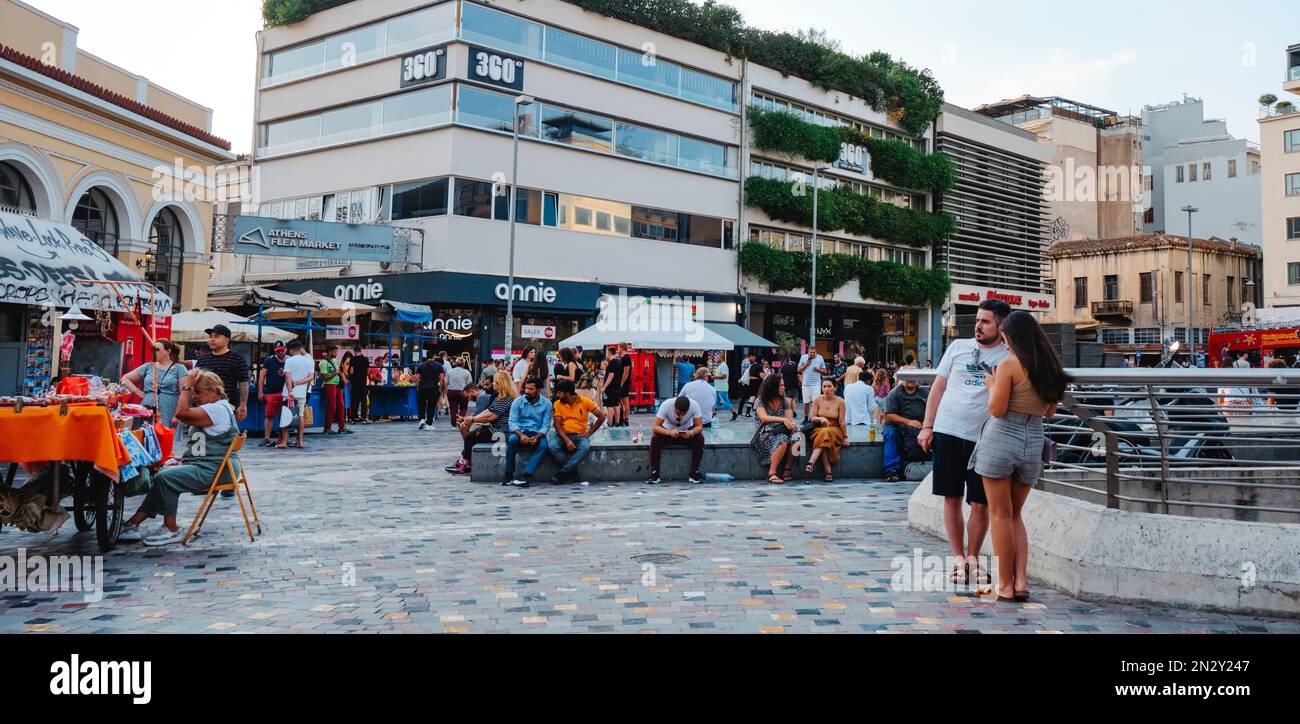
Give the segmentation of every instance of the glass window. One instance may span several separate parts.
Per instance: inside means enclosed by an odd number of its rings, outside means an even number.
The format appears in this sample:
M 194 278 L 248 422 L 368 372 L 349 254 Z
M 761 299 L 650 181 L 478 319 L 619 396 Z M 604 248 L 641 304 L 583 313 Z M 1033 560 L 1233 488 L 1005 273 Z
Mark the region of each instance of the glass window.
M 1119 290 L 1118 275 L 1106 275 L 1104 278 L 1104 286 L 1103 290 L 1104 294 L 1103 300 L 1110 301 L 1118 300 L 1119 294 Z
M 616 55 L 614 46 L 547 26 L 545 33 L 545 60 L 570 69 L 604 78 L 614 79 L 616 75 L 615 62 Z
M 612 122 L 608 119 L 597 116 L 548 105 L 543 105 L 542 110 L 541 133 L 544 139 L 568 144 L 583 148 L 608 152 L 613 150 L 612 137 Z
M 1196 182 L 1198 179 L 1198 172 L 1196 163 L 1192 163 L 1187 165 L 1188 173 L 1188 182 Z
M 325 62 L 326 45 L 323 41 L 272 53 L 269 57 L 266 78 L 266 82 L 281 82 L 307 76 L 319 72 Z
M 1138 328 L 1134 330 L 1134 340 L 1136 344 L 1158 344 L 1160 341 L 1160 332 L 1159 328 L 1149 327 L 1147 328 Z
M 1207 275 L 1202 275 L 1203 305 L 1210 305 L 1210 285 L 1211 275 L 1205 274 Z
M 557 211 L 559 204 L 559 199 L 558 194 L 548 192 L 544 194 L 543 203 L 542 224 L 553 227 L 557 225 Z
M 312 148 L 319 145 L 321 133 L 321 115 L 308 116 L 271 123 L 264 126 L 264 148 L 266 153 L 284 153 Z
M 673 96 L 678 95 L 680 90 L 680 69 L 676 64 L 659 60 L 652 55 L 635 53 L 622 49 L 618 49 L 618 80 L 628 84 Z
M 1140 280 L 1140 303 L 1151 303 L 1153 300 L 1153 276 L 1151 272 L 1143 272 L 1139 274 Z
M 395 185 L 392 192 L 391 219 L 396 220 L 446 215 L 447 211 L 449 183 L 449 178 L 413 182 Z
M 614 216 L 614 231 L 616 235 L 631 237 L 631 220 L 629 216 Z
M 145 279 L 155 285 L 175 301 L 180 297 L 182 276 L 183 238 L 182 228 L 172 208 L 163 208 L 151 223 L 149 240 L 152 247 L 153 259 L 145 274 Z
M 508 96 L 481 90 L 467 85 L 460 85 L 457 109 L 457 122 L 491 130 L 509 132 L 513 132 L 512 116 L 514 109 L 514 99 Z M 532 106 L 521 108 L 522 113 L 530 113 Z
M 1227 173 L 1228 177 L 1232 178 L 1237 176 L 1237 159 L 1229 159 L 1227 163 Z
M 687 69 L 681 69 L 681 98 L 690 100 L 726 110 L 736 110 L 738 106 L 736 96 L 736 86 L 733 82 Z
M 400 54 L 430 46 L 454 36 L 451 27 L 441 26 L 437 16 L 440 9 L 432 8 L 391 19 L 387 23 L 386 36 L 386 49 L 388 54 Z
M 1101 332 L 1103 344 L 1129 344 L 1129 330 L 1124 329 L 1102 328 Z
M 475 3 L 462 3 L 461 37 L 467 41 L 487 45 L 501 50 L 539 60 L 541 55 L 543 27 L 539 24 L 483 7 Z
M 1175 166 L 1176 178 L 1176 183 L 1183 183 L 1185 179 L 1185 166 L 1179 165 Z
M 27 181 L 15 166 L 6 162 L 0 162 L 0 206 L 5 206 L 34 214 L 36 210 L 33 193 Z
M 383 22 L 373 25 L 346 32 L 327 38 L 325 42 L 325 53 L 323 70 L 327 71 L 350 66 L 376 59 L 384 55 L 385 29 Z
M 1287 267 L 1288 273 L 1288 285 L 1300 285 L 1300 263 L 1288 263 Z
M 1284 152 L 1289 153 L 1296 152 L 1300 152 L 1300 129 L 1284 131 Z
M 92 188 L 83 195 L 74 210 L 72 226 L 107 251 L 116 254 L 119 236 L 118 219 L 115 208 L 105 193 L 99 188 Z
M 1289 240 L 1300 239 L 1300 217 L 1291 217 L 1286 220 L 1286 238 Z
M 1075 298 L 1074 308 L 1079 308 L 1086 307 L 1088 302 L 1087 277 L 1078 277 L 1074 278 Z
M 1212 174 L 1210 162 L 1204 162 L 1202 165 L 1202 179 L 1207 181 L 1211 180 L 1211 174 Z
M 390 96 L 383 100 L 383 122 L 381 131 L 384 135 L 419 129 L 449 123 L 451 119 L 451 100 L 452 86 L 448 84 L 432 88 Z
M 1285 175 L 1285 192 L 1287 196 L 1300 196 L 1300 173 L 1293 173 Z
M 493 183 L 457 178 L 454 185 L 454 193 L 455 197 L 454 212 L 457 215 L 486 219 L 492 218 L 493 204 Z
M 592 213 L 590 209 L 578 206 L 574 206 L 574 226 L 592 226 Z
M 321 145 L 327 145 L 370 138 L 378 134 L 382 116 L 382 104 L 378 102 L 370 102 L 336 109 L 323 113 L 321 117 Z
M 678 137 L 664 132 L 644 128 L 619 122 L 617 126 L 616 140 L 618 153 L 631 157 L 663 164 L 676 165 L 678 158 Z
M 679 143 L 680 167 L 686 169 L 700 171 L 716 175 L 726 175 L 729 169 L 727 148 L 723 145 L 685 137 L 681 137 Z
M 605 211 L 597 211 L 596 216 L 596 226 L 597 230 L 610 231 L 612 230 L 612 219 L 611 214 Z
M 1183 303 L 1184 299 L 1184 293 L 1185 289 L 1184 284 L 1184 272 L 1178 271 L 1175 274 L 1174 290 L 1175 294 L 1175 303 Z

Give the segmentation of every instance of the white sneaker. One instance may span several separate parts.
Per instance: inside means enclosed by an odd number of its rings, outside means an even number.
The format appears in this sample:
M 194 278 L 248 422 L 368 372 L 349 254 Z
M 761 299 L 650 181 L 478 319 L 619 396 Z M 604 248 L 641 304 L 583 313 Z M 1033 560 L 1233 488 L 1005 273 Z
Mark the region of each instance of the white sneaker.
M 185 531 L 179 528 L 175 533 L 169 530 L 164 527 L 161 530 L 150 536 L 143 539 L 142 543 L 146 546 L 160 546 L 169 545 L 181 542 L 185 536 Z
M 421 431 L 424 431 L 428 429 L 428 425 L 423 421 L 422 420 L 419 424 L 417 429 Z
M 166 532 L 170 533 L 163 524 L 159 523 L 154 530 L 148 532 L 142 531 L 140 525 L 130 525 L 124 524 L 118 538 L 118 542 L 141 542 L 146 538 L 155 536 L 162 532 Z

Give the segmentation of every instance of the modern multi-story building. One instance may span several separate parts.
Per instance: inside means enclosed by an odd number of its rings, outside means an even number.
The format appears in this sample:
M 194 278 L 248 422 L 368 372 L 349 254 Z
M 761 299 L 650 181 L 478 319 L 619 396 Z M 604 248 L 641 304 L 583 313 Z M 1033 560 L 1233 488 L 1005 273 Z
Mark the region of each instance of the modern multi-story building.
M 1052 243 L 1067 240 L 1122 237 L 1140 233 L 1147 202 L 1143 193 L 1143 140 L 1138 119 L 1095 106 L 1059 97 L 1026 96 L 978 106 L 974 111 L 1034 133 L 1053 153 L 1046 192 L 1049 202 L 1049 238 Z
M 515 268 L 520 289 L 513 333 L 517 348 L 547 328 L 560 340 L 591 322 L 602 294 L 687 295 L 703 298 L 702 317 L 711 322 L 738 322 L 767 337 L 784 330 L 807 338 L 808 296 L 769 290 L 738 272 L 737 247 L 751 238 L 789 249 L 805 249 L 810 230 L 775 221 L 742 203 L 744 176 L 796 178 L 814 171 L 808 161 L 750 150 L 744 119 L 747 105 L 785 110 L 822 125 L 852 124 L 878 138 L 898 137 L 928 152 L 930 137 L 907 135 L 890 118 L 861 101 L 687 41 L 555 0 L 500 0 L 489 5 L 470 0 L 356 0 L 259 33 L 254 161 L 261 191 L 258 216 L 385 224 L 412 229 L 409 245 L 390 263 L 260 256 L 219 262 L 214 284 L 275 283 L 281 289 L 433 305 L 436 315 L 475 331 L 454 350 L 486 360 L 504 341 L 505 282 L 511 237 L 506 189 L 513 172 L 513 132 L 519 115 Z M 923 311 L 861 298 L 855 282 L 818 304 L 819 343 L 837 352 L 845 341 L 880 340 L 879 355 L 920 352 L 931 328 Z M 846 184 L 900 206 L 930 209 L 930 195 L 882 182 L 860 160 L 828 168 L 822 183 Z M 929 264 L 929 252 L 841 233 L 823 235 L 821 249 L 920 266 Z
M 1260 221 L 1260 153 L 1256 144 L 1229 135 L 1224 119 L 1205 119 L 1203 100 L 1189 97 L 1177 102 L 1145 107 L 1142 112 L 1142 131 L 1145 137 L 1145 159 L 1150 171 L 1150 206 L 1144 219 L 1143 233 L 1187 232 L 1188 216 L 1182 209 L 1188 206 L 1198 209 L 1192 219 L 1194 235 L 1202 237 L 1237 238 L 1244 243 L 1259 244 L 1262 240 Z
M 136 270 L 174 300 L 173 310 L 203 305 L 209 279 L 212 167 L 233 159 L 227 142 L 211 134 L 212 111 L 77 47 L 78 28 L 18 0 L 0 0 L 0 210 L 72 226 L 132 270 Z M 8 352 L 28 337 L 21 304 L 0 305 L 0 394 L 10 394 L 23 375 L 11 368 L 18 360 Z M 125 362 L 116 339 L 84 334 L 77 351 L 95 357 L 94 370 L 109 375 Z M 121 314 L 98 329 L 112 336 Z M 136 348 L 132 360 L 138 364 L 147 353 Z
M 1241 323 L 1242 301 L 1258 302 L 1262 258 L 1259 246 L 1194 238 L 1190 306 L 1187 302 L 1188 238 L 1157 234 L 1127 238 L 1071 241 L 1054 244 L 1047 251 L 1057 294 L 1057 309 L 1044 321 L 1074 323 L 1080 332 L 1096 330 L 1097 340 L 1107 345 L 1107 351 L 1123 353 L 1159 353 L 1166 339 L 1186 343 L 1190 311 L 1197 351 L 1203 351 L 1212 327 Z
M 1263 247 L 1265 259 L 1264 304 L 1270 307 L 1300 307 L 1300 111 L 1295 111 L 1293 103 L 1291 113 L 1272 113 L 1260 118 Z M 1283 90 L 1300 96 L 1300 43 L 1287 48 Z
M 1016 308 L 1045 314 L 1055 310 L 1055 296 L 1043 287 L 1046 268 L 1043 251 L 1048 242 L 1048 203 L 1044 196 L 1047 169 L 1054 152 L 1031 132 L 946 103 L 935 127 L 936 150 L 948 154 L 956 164 L 957 178 L 953 189 L 938 198 L 938 209 L 956 216 L 957 230 L 939 252 L 936 265 L 947 269 L 953 283 L 947 314 L 949 333 L 968 336 L 979 301 L 991 298 L 1003 299 Z

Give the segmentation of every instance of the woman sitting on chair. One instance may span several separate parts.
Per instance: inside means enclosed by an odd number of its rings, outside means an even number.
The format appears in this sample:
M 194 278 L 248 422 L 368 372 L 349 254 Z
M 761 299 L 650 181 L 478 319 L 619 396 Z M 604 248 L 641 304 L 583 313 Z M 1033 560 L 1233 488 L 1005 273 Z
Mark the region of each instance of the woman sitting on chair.
M 176 521 L 179 496 L 183 493 L 201 493 L 209 489 L 230 447 L 239 434 L 235 410 L 227 400 L 221 379 L 213 372 L 196 368 L 182 381 L 175 415 L 176 419 L 190 426 L 190 438 L 179 442 L 184 445 L 184 454 L 180 465 L 162 468 L 153 478 L 152 485 L 139 509 L 123 526 L 119 541 L 142 541 L 145 545 L 158 546 L 182 542 L 184 535 Z M 163 523 L 155 532 L 146 535 L 138 528 L 144 519 L 156 517 L 160 512 L 163 516 Z M 232 453 L 226 483 L 234 481 L 229 477 L 239 465 L 238 457 Z

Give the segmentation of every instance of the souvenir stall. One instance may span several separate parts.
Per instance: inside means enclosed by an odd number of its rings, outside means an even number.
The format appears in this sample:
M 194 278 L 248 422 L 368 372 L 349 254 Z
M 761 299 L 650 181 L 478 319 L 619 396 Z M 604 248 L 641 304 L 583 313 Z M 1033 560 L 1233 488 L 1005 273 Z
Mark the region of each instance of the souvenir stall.
M 371 380 L 368 386 L 370 418 L 387 418 L 414 419 L 419 415 L 415 389 L 410 375 L 424 358 L 424 343 L 435 338 L 426 331 L 433 318 L 432 309 L 428 306 L 385 300 L 371 315 L 371 332 L 363 334 L 362 353 L 371 359 Z
M 599 323 L 560 342 L 563 347 L 581 346 L 585 349 L 605 349 L 627 342 L 632 365 L 630 406 L 635 409 L 656 410 L 658 403 L 672 395 L 672 365 L 675 358 L 681 355 L 696 357 L 712 351 L 726 352 L 734 349 L 734 343 L 699 324 L 692 331 L 622 331 L 602 329 Z M 656 384 L 656 378 L 667 379 L 667 384 Z

